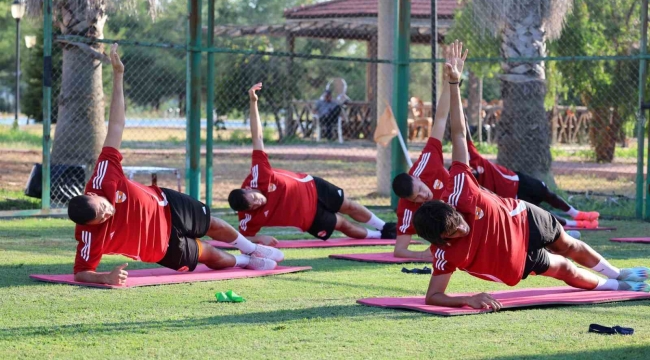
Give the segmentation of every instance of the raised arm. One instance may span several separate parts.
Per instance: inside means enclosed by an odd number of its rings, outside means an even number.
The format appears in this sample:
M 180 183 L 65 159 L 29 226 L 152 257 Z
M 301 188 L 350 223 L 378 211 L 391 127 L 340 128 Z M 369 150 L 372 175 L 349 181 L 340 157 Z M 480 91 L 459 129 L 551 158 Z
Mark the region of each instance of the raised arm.
M 250 107 L 250 124 L 251 134 L 253 145 L 253 150 L 259 150 L 264 151 L 263 135 L 261 123 L 259 117 L 259 113 L 257 104 L 258 100 L 257 91 L 262 89 L 262 83 L 257 83 L 251 87 L 249 91 Z
M 437 105 L 431 132 L 431 137 L 435 138 L 442 142 L 447 122 L 450 106 L 449 80 L 446 71 L 443 71 L 443 75 L 442 90 Z M 450 61 L 450 52 L 451 46 L 444 48 L 444 55 L 447 63 Z
M 451 46 L 451 62 L 445 63 L 445 70 L 448 76 L 448 81 L 450 88 L 451 135 L 452 141 L 452 161 L 457 161 L 469 165 L 469 158 L 466 137 L 466 129 L 461 100 L 459 84 L 462 68 L 467 55 L 467 49 L 461 57 L 462 49 L 462 43 L 457 40 Z
M 104 144 L 104 147 L 112 147 L 119 150 L 121 144 L 125 123 L 125 104 L 123 90 L 123 81 L 124 67 L 117 52 L 118 45 L 115 43 L 111 45 L 110 56 L 113 72 L 113 88 L 110 108 L 108 129 Z

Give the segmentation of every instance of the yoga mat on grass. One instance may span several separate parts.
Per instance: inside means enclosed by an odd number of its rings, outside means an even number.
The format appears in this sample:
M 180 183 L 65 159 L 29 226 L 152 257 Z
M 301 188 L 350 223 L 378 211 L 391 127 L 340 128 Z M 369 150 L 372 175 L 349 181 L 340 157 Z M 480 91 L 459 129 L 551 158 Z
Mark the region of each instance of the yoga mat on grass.
M 615 242 L 632 243 L 646 243 L 650 244 L 650 237 L 639 237 L 635 238 L 612 238 L 609 240 Z
M 52 274 L 36 274 L 30 275 L 30 278 L 40 281 L 66 284 L 90 287 L 118 289 L 142 286 L 210 281 L 257 277 L 275 275 L 295 272 L 311 270 L 311 267 L 291 267 L 279 266 L 272 270 L 263 271 L 238 268 L 228 268 L 220 270 L 211 270 L 204 265 L 200 265 L 192 272 L 179 272 L 165 268 L 142 269 L 128 271 L 128 277 L 125 286 L 76 282 L 73 274 L 50 275 Z
M 395 245 L 396 240 L 392 239 L 359 239 L 341 238 L 339 239 L 329 239 L 324 241 L 315 239 L 305 240 L 280 240 L 276 247 L 281 249 L 292 248 L 318 248 L 341 247 L 364 246 L 378 246 Z M 211 240 L 206 242 L 215 247 L 223 249 L 236 249 L 231 244 L 215 240 Z M 411 241 L 411 244 L 422 244 L 419 242 L 415 241 Z
M 329 258 L 363 262 L 378 263 L 403 264 L 406 263 L 425 263 L 429 264 L 432 262 L 430 260 L 426 260 L 411 258 L 399 258 L 394 256 L 392 252 L 383 252 L 381 253 L 370 253 L 348 254 L 338 254 L 330 255 Z
M 567 230 L 587 231 L 614 231 L 618 229 L 615 227 L 600 227 L 591 229 L 575 227 L 571 226 L 564 226 L 564 229 Z
M 521 289 L 500 291 L 489 293 L 496 299 L 500 301 L 503 306 L 501 312 L 505 309 L 518 309 L 543 306 L 581 305 L 623 301 L 650 299 L 650 294 L 641 292 L 623 291 L 590 291 L 567 287 L 550 287 L 544 288 Z M 455 308 L 426 305 L 423 296 L 418 297 L 378 298 L 368 298 L 357 300 L 357 303 L 368 306 L 397 309 L 404 309 L 444 316 L 467 315 L 492 312 L 492 309 L 474 309 L 469 307 Z M 447 294 L 451 296 L 462 296 L 473 295 L 473 293 L 465 293 L 461 294 Z

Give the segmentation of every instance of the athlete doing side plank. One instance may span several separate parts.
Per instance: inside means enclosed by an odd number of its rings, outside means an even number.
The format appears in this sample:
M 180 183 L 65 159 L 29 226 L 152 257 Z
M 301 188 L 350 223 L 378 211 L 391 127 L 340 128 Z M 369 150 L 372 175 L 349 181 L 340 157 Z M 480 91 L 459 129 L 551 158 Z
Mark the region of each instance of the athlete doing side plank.
M 253 244 L 224 221 L 210 216 L 210 209 L 200 202 L 184 194 L 155 186 L 147 186 L 131 181 L 125 177 L 121 164 L 123 157 L 119 151 L 125 124 L 125 107 L 123 91 L 123 79 L 124 67 L 117 53 L 117 44 L 112 44 L 110 55 L 113 71 L 113 87 L 107 135 L 92 176 L 85 188 L 84 194 L 71 199 L 68 206 L 68 217 L 76 223 L 75 234 L 78 243 L 74 269 L 75 281 L 121 285 L 127 281 L 126 263 L 115 267 L 110 273 L 99 273 L 95 271 L 103 254 L 119 254 L 137 260 L 154 263 L 179 271 L 193 271 L 199 262 L 213 269 L 219 269 L 236 266 L 259 270 L 273 269 L 284 257 L 281 251 L 274 248 Z M 213 238 L 233 244 L 245 254 L 235 256 L 217 249 L 197 239 L 207 235 Z
M 257 104 L 258 98 L 256 91 L 261 90 L 263 84 L 259 83 L 249 89 L 250 111 L 250 123 L 253 147 L 251 172 L 243 182 L 241 189 L 232 190 L 228 199 L 231 209 L 238 211 L 240 222 L 239 231 L 252 241 L 274 246 L 278 242 L 274 237 L 257 234 L 262 227 L 296 227 L 322 240 L 327 240 L 335 229 L 352 238 L 395 238 L 395 223 L 386 223 L 363 206 L 345 197 L 344 190 L 320 178 L 306 174 L 272 168 L 264 148 L 261 126 Z M 369 229 L 347 220 L 341 214 L 347 215 L 359 222 L 367 224 L 377 230 Z
M 480 279 L 500 282 L 513 286 L 530 274 L 549 276 L 563 281 L 571 286 L 589 290 L 613 290 L 650 291 L 650 286 L 644 282 L 648 277 L 650 270 L 646 267 L 620 269 L 612 265 L 588 245 L 567 235 L 556 219 L 550 213 L 522 200 L 501 197 L 479 186 L 469 166 L 469 157 L 466 139 L 466 129 L 458 86 L 461 73 L 458 59 L 462 50 L 462 43 L 455 42 L 452 52 L 454 60 L 444 64 L 450 84 L 452 151 L 452 164 L 449 177 L 441 200 L 426 202 L 416 211 L 413 222 L 418 235 L 431 242 L 434 270 L 426 296 L 426 304 L 455 307 L 468 306 L 475 308 L 491 308 L 498 311 L 502 305 L 487 293 L 463 297 L 451 297 L 444 294 L 453 272 L 458 268 Z M 604 278 L 573 264 L 570 259 L 605 276 Z

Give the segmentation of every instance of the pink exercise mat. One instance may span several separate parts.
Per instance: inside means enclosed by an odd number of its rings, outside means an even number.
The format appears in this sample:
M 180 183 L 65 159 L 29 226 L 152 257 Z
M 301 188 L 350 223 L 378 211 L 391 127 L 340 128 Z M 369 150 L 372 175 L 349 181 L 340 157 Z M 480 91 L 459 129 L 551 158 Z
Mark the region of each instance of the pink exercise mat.
M 311 270 L 311 267 L 291 267 L 279 266 L 272 270 L 262 271 L 237 268 L 230 268 L 219 270 L 211 270 L 204 265 L 200 265 L 192 272 L 179 272 L 165 268 L 144 269 L 128 271 L 128 278 L 125 286 L 76 282 L 72 274 L 51 275 L 49 274 L 36 274 L 30 275 L 30 278 L 40 281 L 101 288 L 126 288 L 142 286 L 208 281 L 212 281 L 266 276 Z
M 635 237 L 631 238 L 612 238 L 609 240 L 614 242 L 633 243 L 646 243 L 650 244 L 650 238 L 648 237 L 639 237 L 633 238 Z
M 341 247 L 366 246 L 395 246 L 396 240 L 392 239 L 359 239 L 341 238 L 339 239 L 329 239 L 324 241 L 315 239 L 305 240 L 280 240 L 276 248 L 318 248 Z M 218 248 L 225 249 L 236 249 L 231 244 L 215 240 L 211 240 L 206 242 Z M 411 244 L 420 244 L 419 242 L 411 241 Z
M 404 263 L 432 263 L 428 260 L 417 259 L 413 258 L 399 258 L 394 256 L 392 252 L 383 252 L 381 253 L 370 253 L 348 254 L 339 254 L 329 255 L 330 258 L 363 262 L 378 263 L 403 264 Z
M 641 292 L 623 291 L 590 291 L 567 287 L 551 287 L 547 288 L 520 289 L 492 292 L 491 295 L 502 303 L 504 309 L 511 309 L 553 305 L 580 305 L 624 301 L 650 299 L 650 294 Z M 357 300 L 359 304 L 376 307 L 411 310 L 444 316 L 467 315 L 491 312 L 491 309 L 474 309 L 469 307 L 455 308 L 425 305 L 423 296 L 418 297 L 378 298 L 369 298 Z M 473 295 L 473 293 L 465 293 L 461 294 L 448 294 L 452 296 L 460 296 Z
M 571 226 L 564 226 L 564 229 L 567 230 L 587 231 L 614 231 L 618 229 L 615 227 L 601 227 L 590 229 L 582 228 Z

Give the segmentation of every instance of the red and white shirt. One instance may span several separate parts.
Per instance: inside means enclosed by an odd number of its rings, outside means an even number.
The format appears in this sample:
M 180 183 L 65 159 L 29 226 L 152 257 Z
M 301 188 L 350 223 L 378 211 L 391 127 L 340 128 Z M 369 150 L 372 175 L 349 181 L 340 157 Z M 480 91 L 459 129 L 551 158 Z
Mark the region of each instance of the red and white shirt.
M 257 189 L 267 198 L 266 204 L 254 210 L 238 212 L 240 222 L 239 231 L 245 236 L 255 236 L 261 228 L 266 226 L 275 227 L 296 227 L 306 232 L 311 226 L 316 214 L 318 198 L 314 181 L 311 175 L 272 168 L 265 152 L 260 150 L 254 150 L 252 156 L 252 163 L 251 172 L 243 182 L 242 189 Z
M 470 229 L 468 236 L 448 240 L 448 245 L 439 247 L 432 245 L 431 250 L 433 257 L 433 274 L 438 275 L 450 273 L 459 269 L 479 278 L 502 283 L 512 286 L 516 285 L 522 278 L 527 254 L 529 227 L 527 216 L 527 209 L 524 202 L 510 198 L 503 198 L 480 187 L 467 165 L 459 162 L 453 162 L 450 172 L 450 179 L 446 185 L 442 200 L 454 207 L 463 216 Z
M 433 199 L 440 199 L 449 175 L 444 166 L 442 147 L 441 143 L 438 139 L 430 137 L 427 142 L 420 156 L 410 169 L 409 174 L 421 180 L 433 193 Z M 398 219 L 398 235 L 412 235 L 417 234 L 412 223 L 412 219 L 415 212 L 421 205 L 421 203 L 417 203 L 401 198 L 398 203 L 397 213 Z
M 491 162 L 483 157 L 478 151 L 472 141 L 467 141 L 469 156 L 469 160 L 470 166 L 478 172 L 478 183 L 482 186 L 500 196 L 506 198 L 517 198 L 519 179 L 518 175 L 512 171 L 500 165 Z
M 164 193 L 156 186 L 147 186 L 131 181 L 125 177 L 121 164 L 123 157 L 117 149 L 110 147 L 104 147 L 97 161 L 93 175 L 85 188 L 85 194 L 93 193 L 106 198 L 115 208 L 115 215 L 99 225 L 77 225 L 75 229 L 75 237 L 78 243 L 73 273 L 96 270 L 103 254 L 117 254 L 145 262 L 158 262 L 163 258 L 167 250 L 171 231 L 171 213 Z

